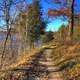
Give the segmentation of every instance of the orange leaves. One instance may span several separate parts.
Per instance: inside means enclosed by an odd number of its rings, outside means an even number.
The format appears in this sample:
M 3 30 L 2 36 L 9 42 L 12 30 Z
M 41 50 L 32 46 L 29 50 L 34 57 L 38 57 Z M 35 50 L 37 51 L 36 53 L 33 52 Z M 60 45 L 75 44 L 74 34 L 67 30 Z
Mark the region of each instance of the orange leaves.
M 71 15 L 71 10 L 70 9 L 66 7 L 67 8 L 62 8 L 58 11 L 60 11 L 62 15 L 69 16 Z
M 72 13 L 70 7 L 65 7 L 65 6 L 61 8 L 55 11 L 56 10 L 49 9 L 48 14 L 49 17 L 60 16 L 61 15 L 70 17 Z M 69 0 L 63 0 L 63 2 L 60 1 L 62 0 L 53 0 L 55 4 L 59 4 L 64 3 L 66 5 L 68 1 Z
M 48 10 L 48 16 L 50 17 L 54 17 L 62 15 L 69 16 L 67 17 L 71 16 L 71 10 L 68 8 L 60 8 L 59 10 L 55 10 L 51 9 Z
M 48 11 L 48 15 L 49 17 L 53 17 L 56 16 L 54 17 L 61 15 L 58 13 L 60 12 L 52 9 L 49 9 Z

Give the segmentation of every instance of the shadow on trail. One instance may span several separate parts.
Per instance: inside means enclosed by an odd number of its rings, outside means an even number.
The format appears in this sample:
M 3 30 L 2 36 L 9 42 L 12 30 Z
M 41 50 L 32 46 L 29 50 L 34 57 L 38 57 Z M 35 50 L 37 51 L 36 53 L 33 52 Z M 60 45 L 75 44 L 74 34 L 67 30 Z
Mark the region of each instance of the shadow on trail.
M 46 51 L 45 50 L 41 51 L 38 55 L 36 55 L 34 60 L 32 62 L 30 67 L 27 71 L 27 79 L 25 80 L 42 80 L 39 78 L 46 77 L 44 76 L 48 75 L 49 71 L 48 73 L 47 66 L 45 65 L 43 65 L 39 63 L 40 60 L 44 60 L 42 61 L 46 60 L 44 52 Z
M 29 65 L 29 67 L 26 66 L 28 65 L 23 66 L 20 70 L 20 68 L 12 70 L 11 71 L 10 73 L 9 71 L 9 75 L 6 75 L 5 78 L 1 79 L 0 80 L 49 80 L 48 77 L 48 75 L 53 71 L 49 71 L 48 68 L 50 66 L 44 65 L 46 64 L 41 64 L 40 61 L 43 62 L 47 62 L 46 56 L 47 52 L 48 54 L 50 50 L 51 51 L 50 49 L 44 49 L 42 50 L 34 56 L 32 56 L 33 60 L 32 61 Z M 17 73 L 18 76 L 16 76 Z M 21 75 L 18 75 L 19 74 Z

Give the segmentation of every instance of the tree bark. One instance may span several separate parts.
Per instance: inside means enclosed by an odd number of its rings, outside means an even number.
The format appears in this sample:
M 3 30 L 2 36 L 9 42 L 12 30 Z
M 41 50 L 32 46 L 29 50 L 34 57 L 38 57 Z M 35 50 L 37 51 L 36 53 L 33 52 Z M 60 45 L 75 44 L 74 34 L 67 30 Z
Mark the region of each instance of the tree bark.
M 71 19 L 70 23 L 71 21 L 71 26 L 69 26 L 70 28 L 70 35 L 71 41 L 73 39 L 73 35 L 74 23 L 74 1 L 76 0 L 73 0 L 71 7 Z

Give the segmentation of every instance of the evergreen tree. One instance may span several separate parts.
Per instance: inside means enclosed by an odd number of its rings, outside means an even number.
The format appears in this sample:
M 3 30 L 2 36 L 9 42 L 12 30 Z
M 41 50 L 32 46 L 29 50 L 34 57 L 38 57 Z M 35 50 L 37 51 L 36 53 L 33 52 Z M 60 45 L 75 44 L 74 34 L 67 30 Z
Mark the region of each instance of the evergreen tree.
M 41 33 L 43 32 L 45 27 L 44 28 L 43 23 L 44 23 L 41 17 L 42 15 L 40 4 L 40 2 L 36 0 L 34 0 L 33 4 L 30 5 L 28 9 L 28 28 L 29 26 L 28 31 L 28 35 L 29 39 L 28 37 L 29 41 L 28 42 L 31 46 L 34 45 L 35 40 L 37 42 L 40 38 Z

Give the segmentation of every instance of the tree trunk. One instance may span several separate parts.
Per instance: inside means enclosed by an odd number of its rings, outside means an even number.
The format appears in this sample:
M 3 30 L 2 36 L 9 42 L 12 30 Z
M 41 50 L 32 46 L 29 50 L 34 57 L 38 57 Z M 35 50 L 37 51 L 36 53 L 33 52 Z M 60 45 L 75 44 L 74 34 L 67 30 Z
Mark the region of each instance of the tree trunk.
M 70 37 L 71 41 L 73 38 L 73 34 L 74 22 L 74 1 L 76 0 L 73 0 L 71 6 L 71 22 L 70 20 L 71 26 L 69 26 L 69 30 L 70 28 L 69 32 L 70 30 Z

